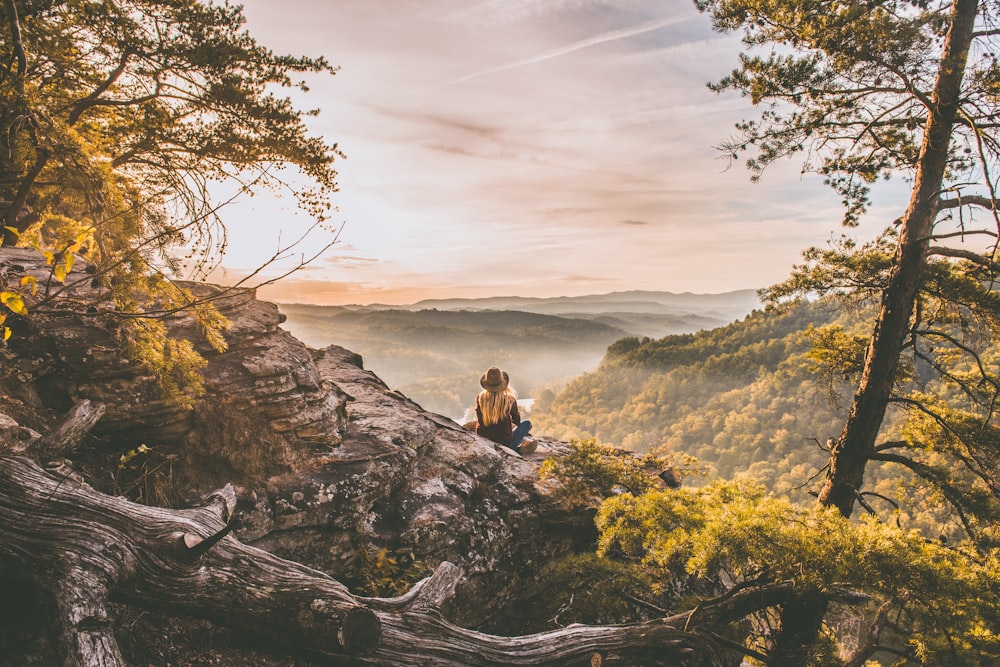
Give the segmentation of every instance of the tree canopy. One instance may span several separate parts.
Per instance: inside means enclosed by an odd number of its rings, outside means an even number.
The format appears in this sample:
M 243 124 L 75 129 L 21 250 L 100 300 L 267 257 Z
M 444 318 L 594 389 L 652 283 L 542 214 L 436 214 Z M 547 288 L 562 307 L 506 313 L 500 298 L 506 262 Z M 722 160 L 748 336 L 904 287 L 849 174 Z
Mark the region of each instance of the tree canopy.
M 162 350 L 175 346 L 153 322 L 136 323 L 136 316 L 155 316 L 180 308 L 195 309 L 212 341 L 223 323 L 178 284 L 176 278 L 204 276 L 220 262 L 226 247 L 226 233 L 212 189 L 212 182 L 237 183 L 239 194 L 253 194 L 264 188 L 288 191 L 319 226 L 325 224 L 337 186 L 334 162 L 341 154 L 335 145 L 309 133 L 304 120 L 315 111 L 302 110 L 282 91 L 307 90 L 306 77 L 336 72 L 324 58 L 279 55 L 259 44 L 245 29 L 241 6 L 184 0 L 5 0 L 0 9 L 0 213 L 4 244 L 30 245 L 48 253 L 56 282 L 66 275 L 77 253 L 91 261 L 94 279 L 105 285 L 123 316 L 123 332 L 138 356 L 167 365 Z M 3 315 L 23 315 L 41 304 L 36 284 L 3 285 Z M 177 347 L 174 358 L 188 357 L 188 367 L 198 363 Z M 288 251 L 277 247 L 275 259 Z M 330 237 L 318 245 L 329 248 Z
M 992 547 L 990 525 L 995 524 L 1000 474 L 995 457 L 998 428 L 995 409 L 1000 393 L 995 359 L 987 351 L 997 332 L 995 280 L 1000 223 L 995 172 L 1000 156 L 997 128 L 1000 75 L 996 54 L 1000 5 L 990 0 L 877 0 L 873 2 L 754 0 L 695 0 L 699 9 L 710 13 L 717 31 L 741 31 L 747 49 L 735 70 L 715 86 L 719 90 L 735 90 L 766 106 L 758 119 L 739 124 L 737 136 L 722 146 L 731 155 L 749 154 L 747 165 L 758 178 L 767 165 L 785 156 L 804 153 L 804 171 L 818 171 L 844 199 L 846 224 L 855 225 L 868 206 L 870 187 L 878 178 L 900 173 L 913 182 L 909 202 L 886 235 L 887 243 L 825 255 L 815 253 L 786 286 L 787 293 L 834 292 L 860 299 L 875 295 L 879 308 L 859 371 L 856 391 L 839 438 L 831 439 L 829 464 L 819 500 L 848 518 L 861 503 L 866 469 L 873 460 L 905 465 L 936 490 L 960 515 L 973 545 L 982 554 Z M 805 591 L 794 606 L 785 606 L 774 644 L 777 664 L 805 664 L 810 657 L 794 644 L 816 644 L 832 598 L 819 591 Z M 879 441 L 889 406 L 904 406 L 926 423 L 895 441 Z M 962 403 L 951 405 L 919 393 L 920 371 L 928 368 L 956 389 Z M 900 391 L 906 376 L 917 377 L 916 387 Z M 924 366 L 906 364 L 906 353 Z M 781 297 L 783 287 L 769 293 Z
M 719 147 L 737 160 L 743 157 L 756 180 L 776 160 L 802 153 L 803 171 L 819 173 L 844 198 L 846 223 L 855 225 L 868 206 L 870 189 L 877 180 L 901 173 L 913 179 L 927 161 L 928 124 L 936 114 L 948 114 L 944 142 L 932 148 L 941 151 L 942 176 L 934 201 L 945 211 L 961 205 L 985 207 L 980 223 L 996 225 L 991 202 L 996 196 L 993 176 L 999 151 L 996 114 L 1000 77 L 995 47 L 997 3 L 906 0 L 781 2 L 766 0 L 696 0 L 697 8 L 710 14 L 716 31 L 742 33 L 746 48 L 736 69 L 711 87 L 718 91 L 737 91 L 764 108 L 759 118 L 739 123 L 736 135 Z M 958 222 L 972 223 L 967 216 Z
M 866 463 L 894 446 L 876 442 L 889 405 L 901 405 L 921 412 L 955 435 L 931 401 L 901 395 L 900 382 L 914 366 L 900 361 L 905 353 L 958 386 L 968 403 L 964 411 L 983 428 L 991 429 L 1000 383 L 983 352 L 997 332 L 996 257 L 1000 218 L 997 214 L 995 170 L 1000 156 L 996 120 L 1000 73 L 995 54 L 997 3 L 969 1 L 802 2 L 738 1 L 696 2 L 699 8 L 710 13 L 718 31 L 741 30 L 749 51 L 741 56 L 739 67 L 715 86 L 719 90 L 737 90 L 766 107 L 759 118 L 739 124 L 737 137 L 722 146 L 735 157 L 749 153 L 747 164 L 757 178 L 774 160 L 801 152 L 805 154 L 804 171 L 818 171 L 844 197 L 846 225 L 855 224 L 868 205 L 871 183 L 900 173 L 913 182 L 910 203 L 880 240 L 860 248 L 846 240 L 828 252 L 812 249 L 790 280 L 763 293 L 774 303 L 788 296 L 829 293 L 877 301 L 880 308 L 862 365 L 852 409 L 834 449 L 821 501 L 850 515 L 860 494 Z

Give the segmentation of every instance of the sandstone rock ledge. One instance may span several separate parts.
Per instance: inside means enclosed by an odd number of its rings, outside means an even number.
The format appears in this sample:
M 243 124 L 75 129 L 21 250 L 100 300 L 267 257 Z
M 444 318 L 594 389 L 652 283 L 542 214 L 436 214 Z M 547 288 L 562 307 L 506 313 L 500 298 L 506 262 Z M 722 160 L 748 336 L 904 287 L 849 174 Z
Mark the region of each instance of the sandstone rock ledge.
M 284 318 L 275 305 L 257 300 L 251 290 L 228 291 L 212 285 L 188 285 L 200 296 L 211 297 L 233 324 L 226 334 L 229 349 L 219 354 L 199 340 L 193 321 L 178 315 L 169 319 L 172 334 L 192 339 L 209 362 L 204 374 L 207 393 L 191 411 L 160 401 L 153 381 L 123 355 L 115 335 L 116 317 L 81 260 L 61 287 L 59 297 L 25 318 L 16 318 L 0 375 L 0 450 L 22 448 L 59 415 L 84 398 L 108 406 L 90 439 L 70 457 L 95 488 L 141 496 L 142 501 L 193 502 L 229 481 L 238 487 L 238 539 L 325 571 L 369 594 L 387 594 L 375 588 L 397 577 L 416 581 L 444 560 L 459 564 L 467 573 L 448 615 L 456 623 L 472 627 L 499 620 L 490 615 L 529 586 L 541 566 L 559 556 L 593 547 L 592 509 L 559 507 L 537 477 L 540 463 L 566 445 L 542 438 L 538 451 L 525 459 L 496 446 L 446 418 L 426 411 L 363 368 L 361 357 L 337 346 L 313 351 L 279 327 Z M 38 254 L 26 250 L 0 248 L 0 268 L 13 280 L 30 273 L 43 285 L 49 271 Z M 152 449 L 127 481 L 120 458 L 142 443 Z

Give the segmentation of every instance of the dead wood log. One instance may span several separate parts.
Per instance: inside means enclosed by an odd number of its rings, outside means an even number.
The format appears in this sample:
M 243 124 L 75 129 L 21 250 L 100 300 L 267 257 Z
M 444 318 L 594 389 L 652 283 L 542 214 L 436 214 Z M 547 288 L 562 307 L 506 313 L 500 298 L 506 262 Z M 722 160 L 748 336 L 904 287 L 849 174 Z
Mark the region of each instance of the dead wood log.
M 203 507 L 183 510 L 149 507 L 95 491 L 67 465 L 45 468 L 24 457 L 0 457 L 0 571 L 32 581 L 51 607 L 54 645 L 64 665 L 75 667 L 114 667 L 124 664 L 107 604 L 114 601 L 172 614 L 198 617 L 268 638 L 292 654 L 327 655 L 344 664 L 458 667 L 509 665 L 720 665 L 713 642 L 701 634 L 693 618 L 715 618 L 725 604 L 651 622 L 614 626 L 573 626 L 521 637 L 493 636 L 457 627 L 443 618 L 439 610 L 454 594 L 463 570 L 443 562 L 434 574 L 402 596 L 390 599 L 357 597 L 328 575 L 243 544 L 229 535 L 237 498 L 231 484 L 211 495 Z M 82 400 L 53 432 L 39 440 L 35 451 L 57 458 L 72 450 L 103 413 L 104 407 Z
M 377 612 L 382 625 L 383 642 L 373 656 L 376 664 L 409 667 L 432 664 L 438 667 L 496 667 L 500 665 L 527 665 L 557 667 L 571 667 L 591 665 L 654 665 L 715 667 L 721 664 L 713 643 L 693 633 L 688 633 L 669 619 L 624 625 L 608 626 L 573 625 L 553 631 L 515 637 L 489 635 L 457 627 L 449 623 L 433 610 L 397 613 Z
M 344 586 L 323 573 L 248 546 L 227 535 L 233 492 L 231 487 L 218 493 L 206 507 L 182 510 L 148 507 L 100 493 L 73 477 L 60 476 L 23 457 L 0 457 L 0 559 L 6 571 L 28 578 L 52 600 L 58 618 L 57 645 L 66 666 L 123 665 L 106 602 L 115 601 L 173 614 L 206 618 L 222 626 L 246 629 L 296 654 L 337 656 L 340 664 L 474 666 L 481 665 L 718 664 L 699 655 L 706 645 L 695 633 L 684 632 L 684 617 L 620 626 L 574 626 L 522 637 L 493 636 L 460 628 L 447 622 L 436 609 L 451 595 L 462 574 L 460 568 L 444 563 L 433 576 L 399 599 L 355 598 Z
M 69 412 L 56 427 L 34 442 L 32 446 L 38 459 L 43 462 L 47 462 L 64 457 L 77 447 L 82 440 L 105 413 L 106 406 L 102 404 L 94 404 L 90 400 L 84 399 L 77 402 Z
M 558 666 L 619 664 L 624 665 L 715 665 L 709 644 L 697 635 L 683 631 L 686 616 L 649 622 L 615 626 L 587 626 L 579 624 L 556 630 L 518 637 L 495 636 L 464 629 L 450 624 L 437 611 L 454 593 L 463 576 L 461 568 L 446 562 L 440 565 L 431 577 L 420 582 L 399 598 L 361 598 L 378 616 L 382 625 L 382 643 L 372 656 L 377 664 L 404 667 L 432 664 L 438 667 L 481 667 L 503 665 L 541 665 Z
M 221 625 L 244 629 L 283 645 L 295 645 L 299 652 L 346 656 L 368 654 L 380 645 L 380 623 L 375 614 L 357 601 L 342 584 L 319 572 L 245 545 L 229 536 L 227 491 L 208 507 L 188 510 L 174 510 L 144 506 L 97 492 L 74 477 L 60 476 L 23 457 L 1 457 L 0 462 L 0 556 L 6 569 L 33 581 L 39 590 L 49 595 L 58 616 L 57 648 L 67 666 L 123 665 L 106 606 L 108 601 L 120 601 L 170 613 L 206 618 Z

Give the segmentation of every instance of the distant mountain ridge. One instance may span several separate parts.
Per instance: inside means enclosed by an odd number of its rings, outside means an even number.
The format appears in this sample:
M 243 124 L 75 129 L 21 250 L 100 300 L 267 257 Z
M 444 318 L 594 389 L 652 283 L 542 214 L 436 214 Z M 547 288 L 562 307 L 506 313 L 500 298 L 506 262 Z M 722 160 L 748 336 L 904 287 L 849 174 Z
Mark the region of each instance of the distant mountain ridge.
M 675 333 L 685 333 L 717 327 L 741 318 L 761 306 L 756 290 L 744 289 L 718 293 L 704 293 L 632 290 L 593 295 L 554 297 L 529 297 L 507 296 L 475 298 L 428 299 L 405 305 L 373 304 L 356 304 L 332 306 L 295 303 L 282 303 L 282 311 L 326 317 L 345 312 L 380 312 L 459 311 L 471 313 L 479 312 L 512 311 L 594 321 L 622 330 L 628 335 L 658 337 Z
M 634 291 L 595 295 L 551 298 L 497 297 L 474 299 L 434 299 L 403 306 L 373 305 L 326 306 L 305 304 L 282 304 L 278 307 L 288 317 L 284 327 L 308 345 L 321 348 L 334 343 L 362 354 L 366 367 L 428 409 L 460 420 L 478 390 L 478 377 L 488 366 L 499 365 L 509 372 L 522 397 L 530 397 L 541 388 L 561 384 L 595 367 L 611 343 L 629 336 L 656 338 L 673 333 L 688 333 L 721 326 L 741 318 L 760 305 L 753 289 L 717 294 L 700 295 L 688 293 Z
M 521 297 L 513 296 L 474 298 L 426 299 L 407 306 L 391 306 L 375 304 L 363 307 L 370 309 L 395 309 L 418 310 L 428 309 L 449 310 L 515 310 L 545 314 L 590 313 L 601 313 L 608 314 L 617 312 L 679 314 L 693 308 L 695 313 L 702 313 L 708 310 L 727 312 L 735 309 L 745 313 L 760 305 L 756 290 L 746 289 L 719 293 L 702 294 L 687 292 L 680 293 L 638 290 L 612 292 L 604 294 L 567 297 Z

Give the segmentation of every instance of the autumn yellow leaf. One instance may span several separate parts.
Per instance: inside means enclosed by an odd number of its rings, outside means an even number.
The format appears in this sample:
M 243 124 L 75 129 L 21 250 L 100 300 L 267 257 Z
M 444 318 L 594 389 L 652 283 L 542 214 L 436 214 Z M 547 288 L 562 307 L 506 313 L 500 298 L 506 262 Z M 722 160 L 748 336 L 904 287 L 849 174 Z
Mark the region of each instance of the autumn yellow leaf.
M 37 294 L 38 287 L 36 278 L 30 275 L 26 275 L 21 278 L 20 282 L 21 288 L 29 285 L 31 286 L 32 294 L 33 295 Z
M 20 315 L 26 315 L 27 311 L 21 294 L 17 292 L 0 292 L 0 302 L 11 311 Z

